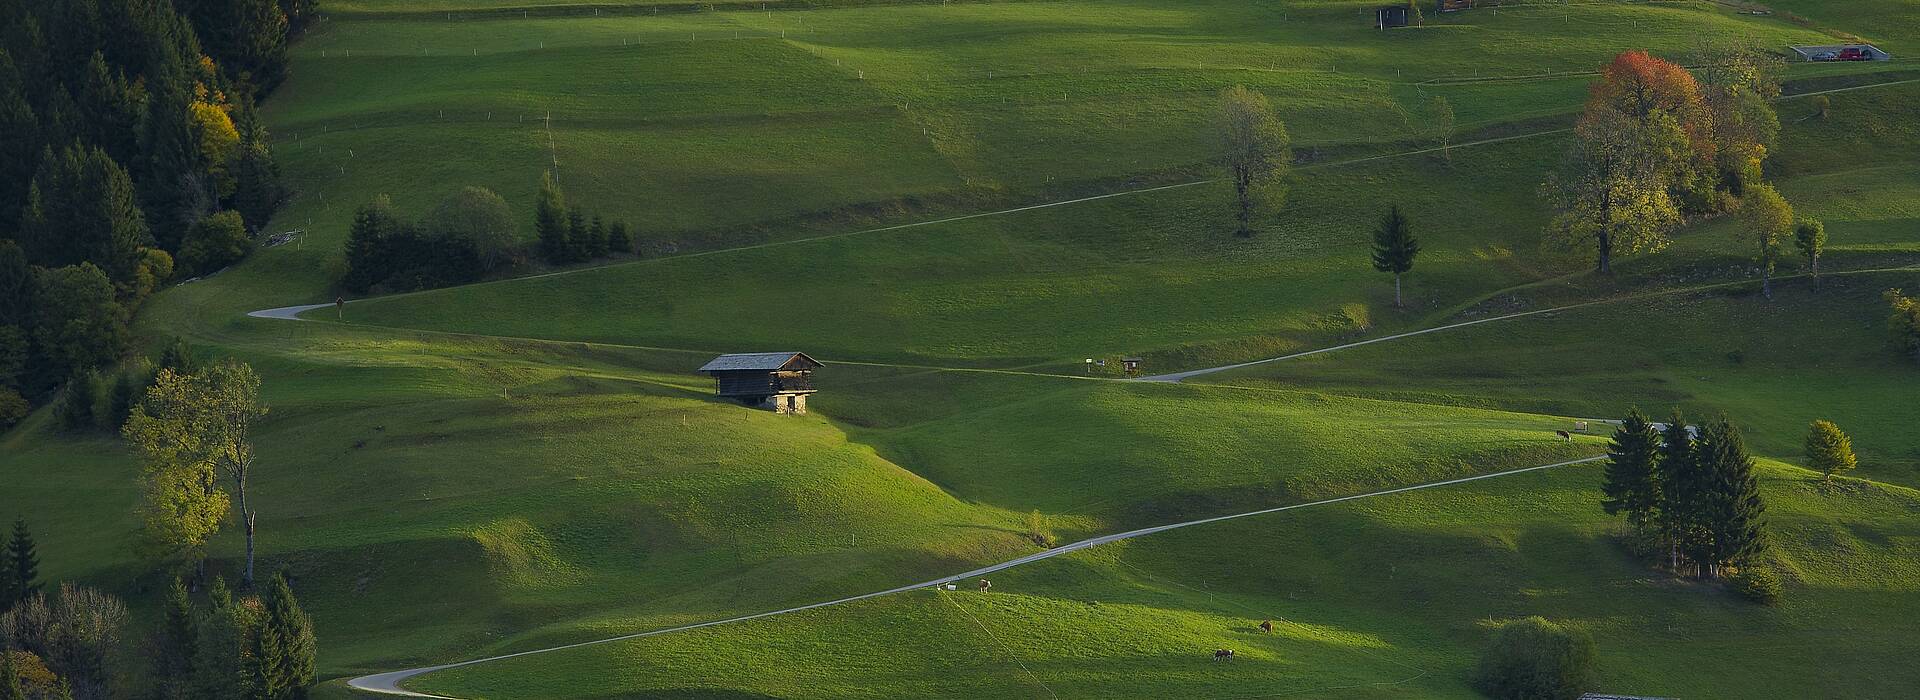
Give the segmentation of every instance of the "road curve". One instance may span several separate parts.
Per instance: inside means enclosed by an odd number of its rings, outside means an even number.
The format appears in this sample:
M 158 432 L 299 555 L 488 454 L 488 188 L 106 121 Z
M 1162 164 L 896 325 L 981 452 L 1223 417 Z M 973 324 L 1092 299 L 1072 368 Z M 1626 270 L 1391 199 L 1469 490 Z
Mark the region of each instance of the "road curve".
M 315 309 L 331 306 L 331 304 L 307 304 L 252 311 L 247 313 L 247 317 L 302 321 L 307 319 L 299 318 L 299 314 Z
M 1605 455 L 1345 496 L 1149 527 L 1086 539 L 1000 563 L 923 582 L 817 603 L 552 647 L 481 658 L 447 664 L 368 675 L 348 680 L 348 686 L 361 691 L 407 697 L 455 699 L 405 690 L 399 685 L 412 678 L 437 671 L 551 652 L 680 632 L 844 604 L 952 583 L 1056 557 L 1108 543 L 1199 525 L 1311 507 L 1483 480 L 1603 460 Z

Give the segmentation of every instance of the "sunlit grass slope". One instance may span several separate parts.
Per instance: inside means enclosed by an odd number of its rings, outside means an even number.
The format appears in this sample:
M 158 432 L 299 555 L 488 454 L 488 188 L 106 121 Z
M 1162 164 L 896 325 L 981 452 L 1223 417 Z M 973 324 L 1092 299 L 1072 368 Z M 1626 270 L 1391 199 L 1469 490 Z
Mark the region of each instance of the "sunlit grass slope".
M 1613 539 L 1620 524 L 1599 512 L 1596 467 L 1578 467 L 1180 530 L 996 574 L 992 592 L 923 592 L 760 621 L 470 667 L 424 677 L 414 687 L 473 698 L 728 697 L 885 697 L 974 693 L 1005 697 L 1256 697 L 1296 694 L 1323 697 L 1478 697 L 1464 683 L 1491 622 L 1540 613 L 1585 629 L 1599 640 L 1600 689 L 1670 697 L 1817 697 L 1845 687 L 1848 697 L 1896 698 L 1920 681 L 1903 660 L 1920 578 L 1920 533 L 1911 517 L 1920 496 L 1910 489 L 1856 480 L 1827 487 L 1806 471 L 1769 462 L 1761 469 L 1778 562 L 1789 578 L 1785 601 L 1779 608 L 1758 608 L 1715 586 L 1673 581 L 1626 557 Z M 1211 661 L 1215 648 L 1235 649 L 1233 662 Z M 1275 635 L 1262 635 L 1255 624 L 1276 619 Z

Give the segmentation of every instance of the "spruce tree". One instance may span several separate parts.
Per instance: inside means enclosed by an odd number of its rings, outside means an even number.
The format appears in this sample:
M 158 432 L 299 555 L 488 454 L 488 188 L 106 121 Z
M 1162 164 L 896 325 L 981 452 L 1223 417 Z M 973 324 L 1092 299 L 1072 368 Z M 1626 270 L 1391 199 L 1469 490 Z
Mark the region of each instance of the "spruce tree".
M 1407 220 L 1394 205 L 1380 221 L 1373 234 L 1373 244 L 1372 261 L 1374 268 L 1378 271 L 1392 274 L 1394 278 L 1396 307 L 1403 306 L 1401 292 L 1401 275 L 1411 270 L 1415 259 L 1420 250 L 1419 244 L 1412 234 Z
M 616 220 L 609 225 L 608 232 L 608 248 L 610 252 L 617 254 L 630 254 L 634 252 L 634 247 L 625 222 Z
M 1706 542 L 1699 547 L 1696 562 L 1702 564 L 1704 577 L 1716 577 L 1724 566 L 1744 564 L 1765 547 L 1763 514 L 1765 509 L 1753 470 L 1755 462 L 1746 450 L 1740 431 L 1724 418 L 1719 418 L 1703 428 L 1697 451 L 1702 470 L 1710 474 L 1702 511 Z
M 567 223 L 568 235 L 568 244 L 567 260 L 572 263 L 591 259 L 592 248 L 591 233 L 583 212 L 577 209 L 568 211 Z
M 1671 415 L 1663 433 L 1659 460 L 1657 464 L 1655 481 L 1660 485 L 1658 522 L 1659 530 L 1668 543 L 1670 566 L 1676 571 L 1680 570 L 1682 554 L 1686 552 L 1686 543 L 1698 537 L 1699 503 L 1705 482 L 1697 463 L 1693 438 L 1682 414 L 1676 411 Z
M 223 579 L 215 576 L 208 590 L 209 605 L 197 623 L 196 657 L 192 667 L 192 698 L 251 698 L 252 679 L 245 659 L 250 646 L 249 632 L 254 628 L 251 611 L 234 601 Z
M 1654 523 L 1658 513 L 1660 493 L 1655 471 L 1660 449 L 1660 435 L 1642 413 L 1633 408 L 1614 434 L 1608 449 L 1609 459 L 1605 472 L 1603 509 L 1610 515 L 1624 513 L 1631 526 L 1641 532 Z
M 159 686 L 157 696 L 170 700 L 191 698 L 191 685 L 198 638 L 195 612 L 184 582 L 176 579 L 169 590 L 162 625 L 156 640 L 154 659 L 155 667 L 154 672 Z
M 262 597 L 264 612 L 254 642 L 255 687 L 260 697 L 274 700 L 289 699 L 304 699 L 316 676 L 314 639 L 311 620 L 301 608 L 284 575 L 280 572 L 270 581 Z
M 395 272 L 393 257 L 390 253 L 389 239 L 397 235 L 404 225 L 393 211 L 390 199 L 383 193 L 358 209 L 350 226 L 346 249 L 347 272 L 341 282 L 348 290 L 363 291 L 385 280 Z
M 568 216 L 564 195 L 552 173 L 544 174 L 536 203 L 535 228 L 542 257 L 551 264 L 561 264 L 569 261 L 570 255 Z
M 73 145 L 57 153 L 43 152 L 41 167 L 29 187 L 28 201 L 20 222 L 20 242 L 32 263 L 51 269 L 88 261 L 105 270 L 113 281 L 125 284 L 132 278 L 140 249 L 152 242 L 144 216 L 136 203 L 132 181 L 126 171 L 99 148 Z
M 16 519 L 13 525 L 12 536 L 6 551 L 7 574 L 13 580 L 12 588 L 15 593 L 14 601 L 23 600 L 38 592 L 37 571 L 38 560 L 35 544 L 24 519 Z
M 587 246 L 587 257 L 592 258 L 604 257 L 608 252 L 609 248 L 608 237 L 608 232 L 604 221 L 600 215 L 595 213 L 588 228 Z
M 1857 458 L 1852 449 L 1850 438 L 1833 423 L 1825 420 L 1815 420 L 1810 424 L 1805 443 L 1805 452 L 1809 468 L 1823 473 L 1829 482 L 1835 474 L 1851 470 L 1857 466 Z

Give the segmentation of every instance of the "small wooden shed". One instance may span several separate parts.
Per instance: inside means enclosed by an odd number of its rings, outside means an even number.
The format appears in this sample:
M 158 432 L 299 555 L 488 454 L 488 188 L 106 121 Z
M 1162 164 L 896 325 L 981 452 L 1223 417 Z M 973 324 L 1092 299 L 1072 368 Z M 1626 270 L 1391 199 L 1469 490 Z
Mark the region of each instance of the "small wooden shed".
M 716 379 L 717 395 L 737 400 L 746 405 L 762 407 L 779 413 L 806 414 L 806 396 L 816 392 L 812 382 L 812 372 L 823 365 L 802 352 L 772 352 L 729 354 L 718 356 L 698 369 Z
M 1409 25 L 1410 19 L 1409 7 L 1405 5 L 1391 5 L 1389 6 L 1381 6 L 1376 8 L 1376 28 L 1382 30 L 1393 28 L 1405 27 Z

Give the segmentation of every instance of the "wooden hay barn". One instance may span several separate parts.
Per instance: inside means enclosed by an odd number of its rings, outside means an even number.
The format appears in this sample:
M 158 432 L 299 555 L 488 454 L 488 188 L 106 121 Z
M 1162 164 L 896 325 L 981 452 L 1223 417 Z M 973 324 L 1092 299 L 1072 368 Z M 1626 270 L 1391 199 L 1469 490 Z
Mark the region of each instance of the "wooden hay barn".
M 698 369 L 715 378 L 718 396 L 735 399 L 746 405 L 760 407 L 786 414 L 806 414 L 806 396 L 816 392 L 812 382 L 812 372 L 823 364 L 800 352 L 721 354 Z

